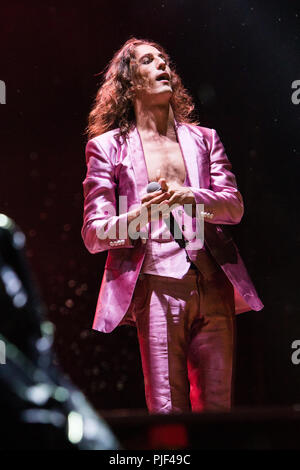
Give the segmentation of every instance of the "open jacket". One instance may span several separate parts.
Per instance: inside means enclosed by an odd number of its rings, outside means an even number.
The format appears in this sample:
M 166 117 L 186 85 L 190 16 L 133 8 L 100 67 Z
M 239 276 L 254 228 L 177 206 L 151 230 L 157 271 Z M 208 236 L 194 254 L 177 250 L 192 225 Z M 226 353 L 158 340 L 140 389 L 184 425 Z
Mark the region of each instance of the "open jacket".
M 136 126 L 125 140 L 119 141 L 116 137 L 118 129 L 107 132 L 88 141 L 86 148 L 87 175 L 83 182 L 84 194 L 84 217 L 82 235 L 86 248 L 92 253 L 108 250 L 107 258 L 97 304 L 93 329 L 110 333 L 121 321 L 130 307 L 136 283 L 144 260 L 146 245 L 139 239 L 133 241 L 121 231 L 120 227 L 126 222 L 127 212 L 139 204 L 148 184 L 148 174 L 141 140 Z M 231 225 L 239 223 L 243 214 L 243 199 L 237 188 L 235 176 L 231 171 L 231 166 L 217 132 L 213 129 L 187 124 L 179 124 L 175 122 L 175 128 L 192 190 L 197 204 L 204 204 L 204 210 L 214 215 L 205 222 L 204 234 L 206 246 L 215 260 L 221 267 L 234 287 L 235 297 L 235 312 L 239 313 L 251 310 L 261 310 L 263 307 L 237 248 L 231 237 L 220 225 L 225 224 Z M 118 206 L 120 196 L 127 196 L 128 211 L 121 213 Z M 99 237 L 99 233 L 104 230 L 116 235 L 115 239 Z M 187 250 L 190 259 L 197 265 L 197 250 Z

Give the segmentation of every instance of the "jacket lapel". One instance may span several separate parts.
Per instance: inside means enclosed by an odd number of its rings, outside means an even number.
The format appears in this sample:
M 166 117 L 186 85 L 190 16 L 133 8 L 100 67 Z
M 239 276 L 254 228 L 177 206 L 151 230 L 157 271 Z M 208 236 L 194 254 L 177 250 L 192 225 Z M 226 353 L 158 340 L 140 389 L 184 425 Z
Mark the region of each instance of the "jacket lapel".
M 185 164 L 186 170 L 189 178 L 190 186 L 198 188 L 200 187 L 199 178 L 199 174 L 197 152 L 197 147 L 191 136 L 189 129 L 186 125 L 180 124 L 178 125 L 175 121 L 175 128 L 177 133 L 177 137 Z
M 127 142 L 128 142 L 129 153 L 131 160 L 136 182 L 139 196 L 140 200 L 146 192 L 146 188 L 148 183 L 148 175 L 146 163 L 140 136 L 136 127 L 128 134 Z

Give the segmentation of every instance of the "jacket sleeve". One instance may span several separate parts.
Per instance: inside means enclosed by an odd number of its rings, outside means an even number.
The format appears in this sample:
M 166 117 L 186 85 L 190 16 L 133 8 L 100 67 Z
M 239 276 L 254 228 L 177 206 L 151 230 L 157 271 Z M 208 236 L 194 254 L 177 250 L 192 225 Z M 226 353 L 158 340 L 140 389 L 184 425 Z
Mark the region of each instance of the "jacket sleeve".
M 84 205 L 83 224 L 81 234 L 85 245 L 90 253 L 95 253 L 104 251 L 109 249 L 126 248 L 133 248 L 133 241 L 128 237 L 127 222 L 127 212 L 120 215 L 116 215 L 116 197 L 115 192 L 116 184 L 114 174 L 114 167 L 112 162 L 99 143 L 92 139 L 86 144 L 86 157 L 87 171 L 85 180 L 83 181 Z
M 223 145 L 216 131 L 217 130 L 211 129 L 212 133 L 212 137 L 210 153 L 210 189 L 202 189 L 191 187 L 195 197 L 196 204 L 204 204 L 204 211 L 212 214 L 212 218 L 207 219 L 208 222 L 216 224 L 236 224 L 240 222 L 244 212 L 243 198 L 237 188 L 236 180 L 234 175 L 231 171 L 232 166 L 228 159 Z

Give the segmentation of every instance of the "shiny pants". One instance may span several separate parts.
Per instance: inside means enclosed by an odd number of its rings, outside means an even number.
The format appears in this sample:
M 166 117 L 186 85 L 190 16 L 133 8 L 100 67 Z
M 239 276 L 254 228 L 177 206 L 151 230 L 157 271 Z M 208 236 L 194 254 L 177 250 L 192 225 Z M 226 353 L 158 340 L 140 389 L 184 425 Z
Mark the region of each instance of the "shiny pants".
M 140 275 L 136 286 L 134 298 L 137 330 L 142 362 L 147 407 L 150 413 L 170 413 L 196 411 L 225 411 L 231 408 L 235 334 L 234 295 L 233 286 L 220 268 L 207 276 L 197 271 L 190 269 L 183 279 L 179 279 L 149 274 Z

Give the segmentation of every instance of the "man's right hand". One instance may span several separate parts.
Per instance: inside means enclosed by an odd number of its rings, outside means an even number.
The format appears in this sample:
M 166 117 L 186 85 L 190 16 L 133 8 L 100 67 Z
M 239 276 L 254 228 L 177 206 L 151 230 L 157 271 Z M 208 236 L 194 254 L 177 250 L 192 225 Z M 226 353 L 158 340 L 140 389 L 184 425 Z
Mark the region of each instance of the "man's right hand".
M 138 232 L 139 231 L 151 221 L 151 206 L 156 204 L 156 211 L 152 210 L 152 217 L 156 213 L 158 213 L 160 209 L 161 211 L 163 201 L 169 199 L 170 195 L 169 193 L 165 191 L 160 190 L 145 194 L 142 198 L 141 205 L 137 208 L 129 212 L 127 217 L 128 225 L 134 220 L 140 216 L 144 215 L 143 219 L 137 227 Z M 160 207 L 158 205 L 162 204 Z

